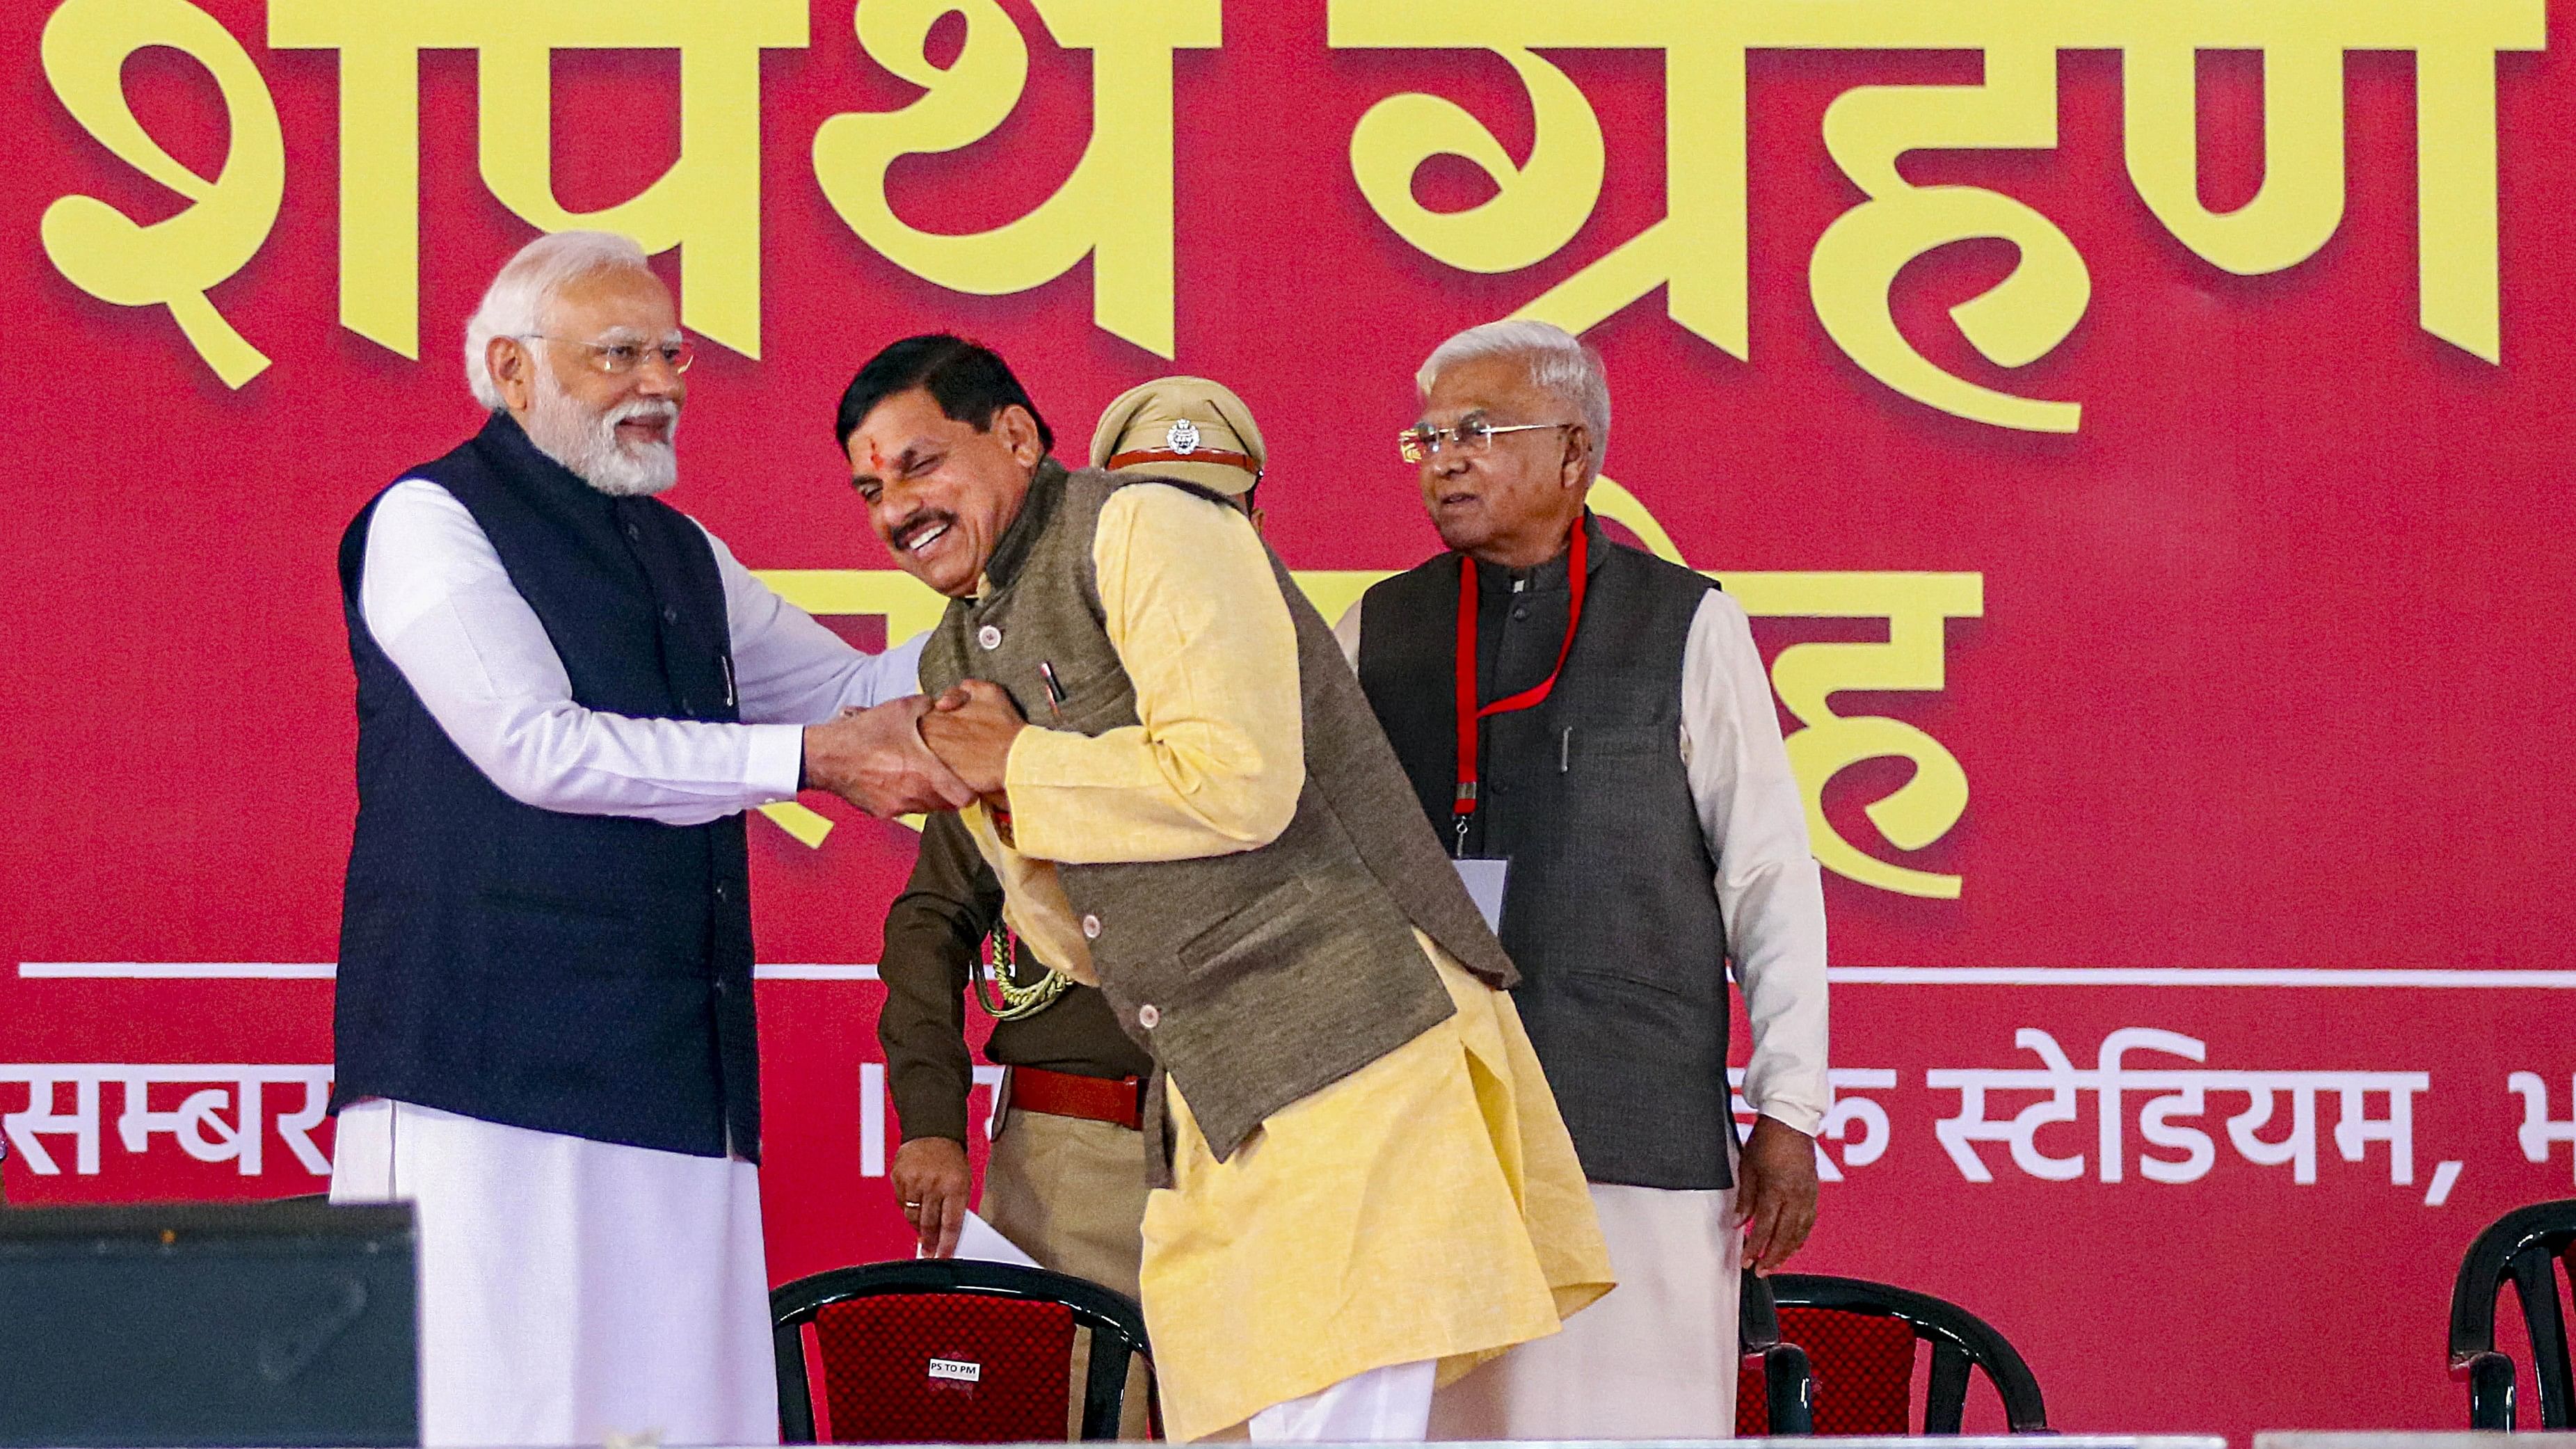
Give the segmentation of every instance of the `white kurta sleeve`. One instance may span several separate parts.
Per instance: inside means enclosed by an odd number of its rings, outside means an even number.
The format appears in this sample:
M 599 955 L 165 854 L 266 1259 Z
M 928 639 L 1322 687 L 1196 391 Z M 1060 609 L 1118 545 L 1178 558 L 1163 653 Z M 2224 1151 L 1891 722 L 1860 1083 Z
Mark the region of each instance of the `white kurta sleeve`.
M 567 675 L 541 623 L 513 586 L 499 557 L 465 506 L 437 484 L 413 478 L 397 485 L 377 504 L 368 535 L 358 603 L 369 632 L 460 751 L 506 794 L 531 806 L 568 813 L 624 815 L 689 826 L 795 795 L 802 755 L 801 724 L 828 717 L 839 702 L 864 703 L 911 670 L 894 663 L 832 675 L 818 665 L 826 647 L 795 627 L 799 621 L 852 661 L 866 659 L 760 586 L 718 545 L 736 651 L 737 688 L 745 715 L 765 722 L 741 724 L 630 717 L 575 704 Z
M 706 534 L 723 583 L 741 716 L 744 720 L 803 724 L 824 722 L 843 706 L 867 707 L 920 692 L 916 670 L 927 632 L 875 656 L 859 651 L 754 577 L 719 538 Z
M 1694 616 L 1684 655 L 1682 749 L 1702 827 L 1719 860 L 1715 883 L 1754 1043 L 1742 1094 L 1756 1111 L 1813 1136 L 1830 1106 L 1825 922 L 1819 869 L 1812 856 L 1801 793 L 1787 760 L 1769 683 L 1742 608 L 1724 593 L 1711 589 Z

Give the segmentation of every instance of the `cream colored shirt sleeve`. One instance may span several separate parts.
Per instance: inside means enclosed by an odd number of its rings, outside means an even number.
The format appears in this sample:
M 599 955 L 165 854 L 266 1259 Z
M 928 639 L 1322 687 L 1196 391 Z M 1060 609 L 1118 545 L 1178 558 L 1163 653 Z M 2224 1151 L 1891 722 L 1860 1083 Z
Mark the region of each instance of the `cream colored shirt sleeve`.
M 1711 589 L 1695 614 L 1685 646 L 1682 697 L 1682 752 L 1705 835 L 1719 854 L 1715 884 L 1748 1015 L 1752 1047 L 1742 1094 L 1754 1110 L 1812 1137 L 1830 1107 L 1826 930 L 1820 875 L 1808 838 L 1803 799 L 1785 754 L 1769 681 L 1741 606 L 1722 592 Z
M 1288 828 L 1304 783 L 1301 697 L 1295 628 L 1262 544 L 1247 518 L 1235 510 L 1168 486 L 1139 485 L 1117 491 L 1101 512 L 1093 554 L 1107 635 L 1135 687 L 1140 724 L 1095 736 L 1031 727 L 1015 741 L 1004 773 L 1017 852 L 1041 860 L 1071 863 L 1169 861 L 1244 852 L 1269 844 Z

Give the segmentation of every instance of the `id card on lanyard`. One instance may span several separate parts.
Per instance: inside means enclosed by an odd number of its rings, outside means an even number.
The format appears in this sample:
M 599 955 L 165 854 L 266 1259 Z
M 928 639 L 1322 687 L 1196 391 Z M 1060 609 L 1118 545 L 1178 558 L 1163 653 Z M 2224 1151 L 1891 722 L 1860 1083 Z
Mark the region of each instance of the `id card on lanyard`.
M 1456 788 L 1453 800 L 1453 864 L 1490 928 L 1499 932 L 1508 877 L 1508 858 L 1466 857 L 1465 844 L 1478 804 L 1482 721 L 1489 716 L 1532 708 L 1548 699 L 1561 674 L 1580 623 L 1588 580 L 1588 536 L 1579 518 L 1571 531 L 1569 547 L 1569 618 L 1554 668 L 1545 680 L 1533 687 L 1479 706 L 1478 629 L 1479 596 L 1476 561 L 1462 553 L 1457 610 L 1454 665 L 1456 740 Z

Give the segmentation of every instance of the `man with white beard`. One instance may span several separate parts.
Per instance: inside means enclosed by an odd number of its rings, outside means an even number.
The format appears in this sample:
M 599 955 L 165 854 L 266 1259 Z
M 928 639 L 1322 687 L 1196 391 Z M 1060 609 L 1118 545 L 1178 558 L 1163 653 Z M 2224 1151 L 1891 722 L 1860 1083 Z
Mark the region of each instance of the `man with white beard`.
M 422 1432 L 425 1445 L 562 1445 L 641 1435 L 672 1445 L 774 1443 L 778 1424 L 756 1166 L 760 1142 L 744 809 L 819 787 L 881 815 L 952 808 L 973 797 L 920 743 L 915 644 L 868 658 L 766 589 L 695 522 L 652 497 L 677 480 L 673 443 L 690 355 L 667 291 L 626 237 L 571 231 L 535 241 L 502 268 L 467 329 L 466 372 L 489 417 L 475 438 L 382 491 L 351 523 L 338 557 L 358 692 L 358 815 L 346 886 L 337 998 L 334 1201 L 414 1201 L 421 1242 Z

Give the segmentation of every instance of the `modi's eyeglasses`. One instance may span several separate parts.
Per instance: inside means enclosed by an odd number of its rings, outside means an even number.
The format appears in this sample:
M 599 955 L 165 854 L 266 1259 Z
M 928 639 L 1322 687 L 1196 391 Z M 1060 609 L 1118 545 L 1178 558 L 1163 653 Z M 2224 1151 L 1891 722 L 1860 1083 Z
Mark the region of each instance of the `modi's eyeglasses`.
M 694 361 L 694 345 L 685 338 L 675 338 L 657 342 L 626 341 L 594 342 L 541 334 L 519 334 L 521 340 L 559 341 L 588 351 L 594 368 L 610 375 L 627 375 L 643 364 L 647 357 L 658 357 L 673 373 L 685 373 Z
M 1475 416 L 1446 428 L 1420 424 L 1399 433 L 1398 443 L 1402 460 L 1409 464 L 1422 464 L 1445 449 L 1464 455 L 1481 454 L 1489 450 L 1493 437 L 1503 434 L 1581 426 L 1572 422 L 1511 425 L 1493 425 Z

